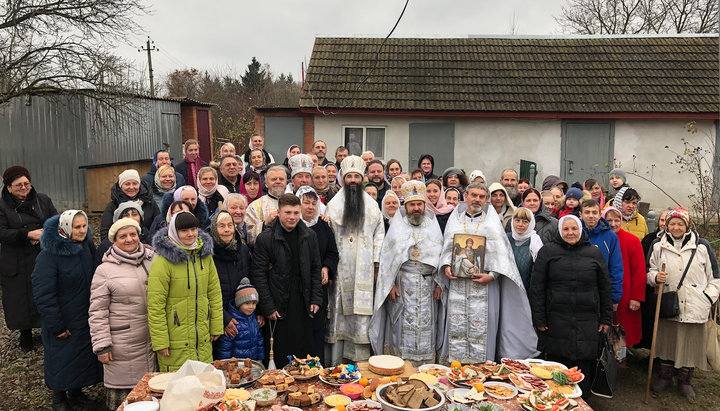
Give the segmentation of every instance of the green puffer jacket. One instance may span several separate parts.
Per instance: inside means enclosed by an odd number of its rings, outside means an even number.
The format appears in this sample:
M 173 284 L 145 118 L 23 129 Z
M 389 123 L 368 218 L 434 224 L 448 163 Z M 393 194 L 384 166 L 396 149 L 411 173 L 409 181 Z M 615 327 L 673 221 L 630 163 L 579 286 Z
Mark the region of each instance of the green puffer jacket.
M 164 372 L 178 370 L 188 358 L 208 363 L 212 361 L 211 335 L 221 335 L 223 331 L 222 295 L 218 276 L 212 257 L 213 244 L 210 236 L 200 230 L 198 237 L 198 248 L 190 253 L 174 244 L 167 236 L 167 227 L 155 234 L 153 245 L 158 256 L 151 265 L 148 281 L 148 297 L 147 301 L 149 325 L 153 352 L 169 348 L 169 357 L 157 356 L 160 371 Z

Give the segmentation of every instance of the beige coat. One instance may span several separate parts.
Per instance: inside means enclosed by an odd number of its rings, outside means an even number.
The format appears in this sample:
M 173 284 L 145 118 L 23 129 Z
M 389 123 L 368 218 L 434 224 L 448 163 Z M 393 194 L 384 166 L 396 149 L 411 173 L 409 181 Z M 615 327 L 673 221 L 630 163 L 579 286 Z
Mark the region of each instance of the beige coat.
M 133 258 L 112 246 L 103 257 L 103 263 L 97 268 L 92 281 L 89 314 L 89 321 L 93 350 L 97 355 L 110 349 L 113 358 L 111 362 L 104 366 L 104 385 L 109 388 L 133 388 L 146 372 L 156 371 L 155 355 L 152 349 L 148 324 L 147 305 L 147 286 L 149 269 L 156 254 L 150 245 L 140 244 L 145 250 L 144 255 Z
M 665 270 L 668 274 L 664 292 L 676 290 L 683 273 L 693 250 L 698 248 L 678 294 L 680 312 L 679 316 L 668 319 L 685 323 L 705 323 L 708 318 L 712 302 L 716 301 L 720 292 L 720 280 L 713 277 L 711 265 L 708 252 L 713 252 L 701 244 L 697 245 L 697 236 L 695 232 L 689 233 L 690 238 L 682 247 L 680 251 L 676 249 L 668 234 L 663 234 L 660 241 L 654 244 L 649 261 L 649 270 L 647 277 L 647 284 L 657 287 L 655 278 L 663 263 L 667 264 Z

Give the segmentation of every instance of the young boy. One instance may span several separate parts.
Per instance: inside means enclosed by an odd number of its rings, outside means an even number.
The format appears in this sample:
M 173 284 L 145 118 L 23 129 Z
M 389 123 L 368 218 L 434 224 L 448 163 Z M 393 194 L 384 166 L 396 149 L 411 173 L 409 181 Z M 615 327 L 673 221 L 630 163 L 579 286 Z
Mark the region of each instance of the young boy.
M 258 321 L 254 312 L 259 298 L 258 292 L 250 283 L 249 279 L 246 276 L 241 282 L 236 291 L 234 300 L 231 300 L 229 304 L 229 311 L 237 322 L 235 326 L 238 332 L 234 338 L 228 336 L 227 332 L 219 338 L 219 343 L 217 349 L 217 359 L 227 359 L 232 357 L 239 358 L 249 358 L 260 361 L 264 359 L 264 339 L 259 327 Z
M 564 215 L 572 214 L 580 218 L 580 211 L 579 206 L 583 196 L 583 191 L 575 187 L 571 187 L 565 195 L 565 205 L 558 210 L 558 218 L 562 218 Z

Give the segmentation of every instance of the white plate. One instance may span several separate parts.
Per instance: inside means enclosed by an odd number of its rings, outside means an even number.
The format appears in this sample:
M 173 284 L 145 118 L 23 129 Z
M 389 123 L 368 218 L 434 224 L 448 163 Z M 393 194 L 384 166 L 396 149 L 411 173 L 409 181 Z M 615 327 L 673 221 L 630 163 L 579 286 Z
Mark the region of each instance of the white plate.
M 452 368 L 449 367 L 437 364 L 424 364 L 418 367 L 418 371 L 421 372 L 425 370 L 434 368 L 441 369 L 445 371 L 450 372 Z
M 508 400 L 514 398 L 518 393 L 518 388 L 513 385 L 501 382 L 490 381 L 483 384 L 486 388 L 485 393 L 491 397 L 501 400 Z M 488 391 L 487 392 L 487 387 L 491 387 L 493 386 L 501 386 L 507 388 L 511 390 L 513 394 L 509 397 L 501 397 L 494 394 Z
M 160 393 L 164 392 L 167 388 L 169 381 L 174 377 L 175 373 L 174 371 L 169 373 L 165 373 L 157 375 L 151 378 L 148 382 L 148 386 L 151 391 Z
M 520 361 L 526 363 L 530 366 L 534 365 L 553 366 L 558 366 L 563 369 L 568 369 L 568 367 L 561 363 L 550 361 L 546 361 L 538 359 L 528 359 L 524 360 Z
M 283 367 L 282 372 L 287 376 L 292 377 L 296 380 L 300 381 L 309 380 L 313 378 L 317 377 L 322 373 L 323 367 L 321 367 L 320 365 L 318 374 L 317 374 L 310 376 L 302 376 L 292 375 L 286 370 L 287 366 Z
M 159 409 L 159 404 L 157 399 L 153 397 L 151 401 L 141 401 L 130 404 L 127 404 L 127 401 L 123 402 L 124 410 L 133 411 L 155 411 Z
M 472 390 L 468 389 L 462 388 L 456 388 L 450 390 L 445 393 L 445 396 L 449 403 L 456 404 L 466 405 L 468 406 L 483 400 L 478 400 L 468 399 L 461 401 L 455 398 L 455 393 L 463 397 Z
M 346 380 L 345 382 L 339 383 L 334 383 L 329 381 L 325 379 L 323 374 L 321 370 L 321 372 L 319 375 L 319 379 L 323 382 L 329 385 L 338 387 L 349 383 L 355 383 L 359 381 L 362 376 L 360 372 L 356 370 L 356 374 L 357 376 L 355 379 L 351 380 Z
M 353 411 L 358 407 L 367 404 L 368 406 L 372 406 L 379 411 L 382 409 L 382 405 L 378 402 L 370 400 L 357 400 L 352 402 L 347 406 L 346 407 L 346 411 Z
M 533 388 L 530 390 L 526 389 L 522 387 L 517 386 L 511 379 L 510 381 L 514 387 L 515 387 L 520 391 L 524 393 L 527 393 L 537 388 Z M 527 374 L 516 374 L 517 377 L 520 378 L 524 376 L 529 376 L 534 378 L 538 378 L 544 382 L 546 381 L 541 378 L 529 373 Z M 544 388 L 543 391 L 547 389 L 549 388 Z

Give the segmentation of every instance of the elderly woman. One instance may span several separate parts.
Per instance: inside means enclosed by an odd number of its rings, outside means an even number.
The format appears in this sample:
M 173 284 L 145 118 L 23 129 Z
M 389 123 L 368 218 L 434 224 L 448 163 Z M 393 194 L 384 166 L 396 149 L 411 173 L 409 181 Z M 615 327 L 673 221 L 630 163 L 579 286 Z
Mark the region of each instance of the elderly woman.
M 178 370 L 186 360 L 191 359 L 208 363 L 212 361 L 212 350 L 211 341 L 215 341 L 223 332 L 222 294 L 216 268 L 212 258 L 213 246 L 211 237 L 199 229 L 199 220 L 191 213 L 185 211 L 174 214 L 168 226 L 157 233 L 154 238 L 153 245 L 157 255 L 151 266 L 148 281 L 148 318 L 153 351 L 158 354 L 158 363 L 160 371 L 166 372 Z
M 198 189 L 198 200 L 204 204 L 210 214 L 215 213 L 218 208 L 220 203 L 225 201 L 229 192 L 225 186 L 218 184 L 218 178 L 217 171 L 211 167 L 204 167 L 199 170 L 198 177 L 199 182 Z
M 192 206 L 190 211 L 193 213 L 200 223 L 200 228 L 205 229 L 210 225 L 208 209 L 204 202 L 200 201 L 197 190 L 193 186 L 186 185 L 176 189 L 173 193 L 169 193 L 165 195 L 161 209 L 161 214 L 158 215 L 157 221 L 152 224 L 153 227 L 158 228 L 162 221 L 164 221 L 168 210 L 171 204 L 175 201 L 182 201 L 186 202 Z M 154 233 L 158 231 L 150 230 Z
M 442 184 L 438 179 L 433 178 L 428 180 L 426 183 L 426 209 L 434 213 L 440 226 L 442 232 L 444 232 L 448 219 L 454 208 L 452 205 L 447 204 L 444 194 Z
M 535 221 L 534 216 L 531 211 L 523 207 L 516 209 L 512 215 L 511 226 L 511 232 L 507 233 L 508 239 L 512 248 L 516 265 L 518 269 L 526 291 L 529 297 L 533 267 L 539 251 L 543 245 L 542 241 L 535 231 Z
M 665 283 L 664 292 L 676 291 L 679 302 L 679 314 L 674 317 L 660 319 L 657 328 L 656 354 L 661 360 L 659 374 L 652 387 L 655 392 L 662 392 L 673 386 L 672 375 L 677 374 L 679 390 L 685 397 L 694 398 L 695 394 L 691 384 L 694 368 L 707 369 L 705 326 L 712 304 L 717 300 L 720 293 L 720 279 L 713 276 L 712 263 L 709 256 L 714 251 L 704 242 L 700 241 L 697 233 L 691 229 L 691 222 L 688 211 L 681 206 L 669 212 L 666 219 L 666 228 L 659 241 L 653 244 L 649 262 L 649 270 L 647 274 L 647 283 L 656 287 L 661 283 Z
M 328 301 L 328 284 L 336 278 L 337 267 L 339 259 L 339 255 L 334 234 L 328 223 L 320 217 L 318 194 L 310 187 L 304 186 L 299 188 L 296 194 L 301 201 L 301 217 L 306 226 L 315 232 L 317 238 L 322 268 L 321 268 L 323 292 L 323 299 L 319 309 L 312 319 L 315 352 L 319 353 L 321 363 L 324 362 L 324 343 Z
M 506 188 L 496 181 L 489 186 L 490 198 L 490 202 L 501 220 L 503 227 L 507 226 L 512 218 L 515 208 L 507 192 Z
M 469 179 L 469 183 L 478 182 L 486 184 L 486 179 L 483 172 L 480 170 L 473 170 L 470 174 Z
M 228 212 L 231 216 L 235 225 L 235 229 L 240 238 L 243 243 L 247 243 L 247 231 L 244 219 L 248 204 L 246 197 L 241 194 L 235 193 L 231 193 L 223 207 L 224 210 Z
M 119 175 L 118 182 L 113 185 L 111 189 L 111 200 L 107 205 L 102 215 L 100 239 L 103 240 L 107 238 L 107 234 L 110 227 L 113 223 L 113 215 L 119 204 L 128 201 L 135 201 L 141 204 L 142 209 L 144 213 L 144 226 L 149 229 L 157 216 L 160 215 L 160 210 L 154 200 L 151 189 L 141 182 L 138 172 L 132 168 L 124 171 Z
M 237 327 L 238 323 L 230 311 L 231 302 L 234 298 L 236 290 L 243 278 L 247 278 L 249 274 L 250 262 L 249 249 L 235 229 L 235 224 L 232 215 L 225 210 L 221 210 L 211 218 L 210 232 L 213 242 L 213 257 L 219 278 L 222 297 L 224 335 L 233 339 L 238 333 Z M 214 352 L 217 352 L 217 343 L 214 343 Z M 258 322 L 263 323 L 262 318 L 258 318 Z M 213 358 L 220 358 L 215 354 Z
M 134 218 L 121 218 L 112 225 L 109 231 L 109 239 L 113 244 L 102 256 L 102 263 L 98 266 L 92 279 L 90 295 L 89 320 L 93 351 L 104 366 L 104 384 L 106 388 L 106 406 L 110 409 L 116 409 L 133 388 L 143 377 L 146 373 L 156 371 L 155 357 L 151 346 L 147 315 L 147 287 L 148 273 L 155 255 L 152 247 L 140 241 L 141 227 Z
M 139 237 L 140 241 L 144 244 L 151 244 L 152 240 L 152 237 L 149 230 L 143 227 L 143 223 L 144 213 L 141 207 L 137 202 L 129 201 L 120 204 L 115 212 L 113 216 L 113 224 L 123 218 L 130 218 L 136 221 L 140 225 L 141 229 Z M 97 247 L 95 255 L 95 265 L 99 266 L 102 262 L 103 257 L 106 251 L 113 245 L 113 241 L 109 237 L 100 243 Z
M 542 240 L 543 244 L 548 244 L 554 240 L 558 229 L 558 220 L 550 214 L 546 207 L 544 207 L 543 200 L 539 191 L 533 188 L 530 188 L 525 191 L 521 197 L 522 201 L 522 205 L 533 213 L 535 220 L 535 230 Z M 508 233 L 511 229 L 509 223 L 505 228 Z
M 533 322 L 539 333 L 538 348 L 548 360 L 559 362 L 569 367 L 574 366 L 581 368 L 586 376 L 594 376 L 599 351 L 601 332 L 605 332 L 612 321 L 612 307 L 610 279 L 607 264 L 601 252 L 590 243 L 580 221 L 576 216 L 568 215 L 561 219 L 553 242 L 547 243 L 540 249 L 533 270 L 531 282 L 530 300 Z M 592 378 L 587 378 L 578 384 L 582 390 L 585 398 L 589 397 Z
M 455 167 L 450 167 L 443 172 L 442 180 L 444 187 L 448 188 L 452 187 L 458 189 L 461 194 L 465 189 L 469 183 L 468 178 L 463 171 Z M 460 196 L 460 201 L 463 201 L 462 193 Z
M 328 173 L 327 169 L 321 166 L 312 168 L 312 186 L 316 192 L 322 204 L 326 204 L 330 201 L 337 191 L 333 189 L 329 186 L 328 177 Z
M 0 196 L 0 282 L 2 289 L 2 300 L 6 324 L 10 330 L 20 330 L 20 347 L 27 352 L 33 348 L 32 329 L 40 327 L 40 318 L 34 302 L 30 277 L 35 265 L 35 260 L 40 251 L 39 241 L 43 231 L 43 225 L 47 219 L 58 214 L 51 200 L 47 195 L 36 192 L 31 183 L 29 170 L 21 166 L 13 166 L 6 169 L 3 174 L 3 187 Z
M 53 392 L 52 401 L 53 410 L 72 410 L 70 403 L 87 407 L 92 403 L 82 392 L 82 388 L 102 381 L 102 366 L 93 352 L 88 321 L 91 283 L 95 267 L 93 260 L 95 250 L 86 214 L 79 210 L 68 210 L 46 221 L 40 242 L 42 250 L 37 258 L 32 276 L 33 293 L 42 323 L 42 338 L 44 349 L 44 369 L 46 386 Z
M 152 242 L 154 236 L 160 229 L 165 228 L 170 221 L 173 214 L 180 211 L 185 211 L 192 212 L 192 205 L 185 201 L 174 201 L 170 206 L 165 214 L 165 217 L 161 219 L 157 217 L 150 228 L 148 235 Z
M 165 194 L 172 192 L 176 189 L 176 180 L 174 168 L 170 165 L 162 165 L 157 170 L 155 174 L 152 187 L 151 186 L 154 200 L 157 206 L 161 207 L 163 198 Z
M 617 317 L 619 324 L 623 326 L 626 332 L 626 345 L 630 347 L 640 342 L 642 335 L 642 328 L 641 303 L 645 300 L 646 272 L 645 258 L 640 241 L 636 237 L 621 229 L 622 218 L 620 211 L 614 207 L 608 207 L 603 211 L 602 216 L 609 224 L 611 230 L 617 235 L 622 255 L 623 269 L 622 295 L 617 308 Z
M 183 146 L 185 155 L 182 162 L 178 163 L 175 167 L 176 172 L 182 175 L 185 179 L 186 184 L 194 187 L 198 186 L 197 176 L 200 169 L 208 165 L 200 157 L 200 146 L 198 141 L 194 139 L 188 139 Z
M 249 204 L 263 196 L 263 190 L 266 189 L 264 185 L 264 181 L 259 174 L 254 171 L 247 171 L 242 177 L 239 189 L 239 193 L 245 197 L 247 203 Z
M 400 201 L 394 191 L 387 191 L 384 197 L 382 202 L 381 213 L 383 216 L 385 231 L 387 232 L 391 221 L 400 206 Z

